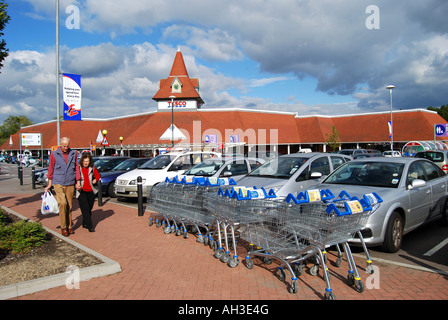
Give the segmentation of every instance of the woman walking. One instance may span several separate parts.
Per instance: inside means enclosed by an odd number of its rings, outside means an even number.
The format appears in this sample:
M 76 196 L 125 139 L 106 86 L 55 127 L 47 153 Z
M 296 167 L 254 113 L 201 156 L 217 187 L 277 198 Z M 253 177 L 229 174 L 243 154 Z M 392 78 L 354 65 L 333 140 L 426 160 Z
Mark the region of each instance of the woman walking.
M 87 229 L 91 232 L 95 231 L 92 221 L 91 216 L 96 194 L 98 191 L 95 186 L 98 180 L 101 178 L 97 170 L 94 166 L 93 160 L 90 153 L 83 153 L 79 162 L 80 166 L 81 177 L 80 186 L 77 186 L 76 197 L 77 197 L 82 214 L 82 226 Z

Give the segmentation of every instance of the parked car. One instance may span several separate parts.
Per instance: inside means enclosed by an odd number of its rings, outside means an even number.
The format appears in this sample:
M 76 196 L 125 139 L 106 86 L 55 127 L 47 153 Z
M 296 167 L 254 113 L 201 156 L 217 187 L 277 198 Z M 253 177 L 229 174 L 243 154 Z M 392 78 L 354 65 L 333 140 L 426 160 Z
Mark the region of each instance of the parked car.
M 383 157 L 400 157 L 402 156 L 400 151 L 393 150 L 393 151 L 391 150 L 387 150 L 389 151 L 384 151 L 383 153 Z
M 359 154 L 366 153 L 368 152 L 364 149 L 342 149 L 337 152 L 339 154 L 349 155 L 347 156 L 353 156 Z
M 215 177 L 222 178 L 232 178 L 235 182 L 256 168 L 265 163 L 265 160 L 261 158 L 239 157 L 226 157 L 222 158 L 215 158 L 207 159 L 187 170 L 183 175 L 188 177 L 191 176 Z
M 94 165 L 100 174 L 101 173 L 107 171 L 109 171 L 116 167 L 117 165 L 128 159 L 130 159 L 130 157 L 112 156 L 106 156 L 104 157 L 100 157 L 95 160 L 94 161 Z
M 107 195 L 111 197 L 116 197 L 114 190 L 114 186 L 116 178 L 122 174 L 128 172 L 137 168 L 144 164 L 152 159 L 153 158 L 149 157 L 144 158 L 133 158 L 127 159 L 116 166 L 116 167 L 109 171 L 101 172 L 101 178 L 102 194 Z
M 362 199 L 363 195 L 375 192 L 383 201 L 377 210 L 370 215 L 365 227 L 361 232 L 366 244 L 372 246 L 381 245 L 385 252 L 395 252 L 400 249 L 403 239 L 403 235 L 435 219 L 442 219 L 444 225 L 448 224 L 447 212 L 448 176 L 437 166 L 429 160 L 411 157 L 389 158 L 377 158 L 354 160 L 338 168 L 321 183 L 312 187 L 321 190 L 329 190 L 337 197 L 341 191 L 346 191 L 350 196 Z M 359 239 L 355 238 L 352 242 L 359 243 Z
M 434 162 L 437 165 L 446 173 L 448 173 L 448 150 L 425 150 L 427 151 L 423 151 L 417 152 L 414 156 L 414 157 L 427 159 Z
M 267 190 L 273 189 L 278 196 L 286 196 L 290 193 L 298 192 L 316 184 L 321 181 L 334 170 L 341 165 L 351 160 L 351 157 L 341 154 L 319 153 L 313 152 L 311 153 L 298 153 L 283 155 L 273 159 L 254 170 L 238 181 L 237 185 L 249 187 L 265 188 Z
M 380 152 L 379 154 L 373 153 L 361 153 L 359 154 L 353 155 L 352 158 L 353 159 L 370 158 L 373 157 L 382 157 L 382 155 Z
M 48 177 L 47 179 L 48 168 L 43 168 L 41 169 L 36 169 L 35 172 L 35 182 L 38 184 L 48 185 Z
M 368 154 L 374 154 L 372 155 L 382 156 L 382 152 L 380 150 L 372 149 L 365 149 Z
M 184 153 L 180 152 L 173 152 L 160 155 L 154 158 L 137 169 L 131 171 L 123 174 L 117 177 L 114 186 L 114 190 L 117 197 L 137 197 L 137 178 L 141 175 L 143 184 L 143 195 L 146 199 L 148 192 L 148 188 L 163 181 L 167 178 L 171 179 L 177 175 L 180 175 L 190 168 L 194 165 L 201 162 L 206 159 L 221 156 L 217 153 L 213 152 L 207 152 L 193 151 Z

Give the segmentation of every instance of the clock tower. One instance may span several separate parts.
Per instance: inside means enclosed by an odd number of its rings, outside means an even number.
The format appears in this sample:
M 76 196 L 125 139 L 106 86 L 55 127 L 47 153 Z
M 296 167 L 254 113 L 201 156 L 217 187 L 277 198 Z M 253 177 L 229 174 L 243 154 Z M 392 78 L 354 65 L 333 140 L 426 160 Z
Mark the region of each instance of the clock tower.
M 183 57 L 180 49 L 178 49 L 168 78 L 160 80 L 160 88 L 152 99 L 158 102 L 158 111 L 172 111 L 179 111 L 186 110 L 190 111 L 199 109 L 204 103 L 199 94 L 199 80 L 190 78 L 186 69 Z

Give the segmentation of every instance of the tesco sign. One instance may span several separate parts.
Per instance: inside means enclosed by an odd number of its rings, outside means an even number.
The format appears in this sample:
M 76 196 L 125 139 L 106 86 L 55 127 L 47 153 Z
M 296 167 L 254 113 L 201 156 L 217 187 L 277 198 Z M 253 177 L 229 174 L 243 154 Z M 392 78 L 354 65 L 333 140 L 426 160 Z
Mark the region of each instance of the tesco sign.
M 197 101 L 195 100 L 174 100 L 173 103 L 170 99 L 170 101 L 160 101 L 158 104 L 158 109 L 161 110 L 171 110 L 172 108 L 179 109 L 197 109 Z

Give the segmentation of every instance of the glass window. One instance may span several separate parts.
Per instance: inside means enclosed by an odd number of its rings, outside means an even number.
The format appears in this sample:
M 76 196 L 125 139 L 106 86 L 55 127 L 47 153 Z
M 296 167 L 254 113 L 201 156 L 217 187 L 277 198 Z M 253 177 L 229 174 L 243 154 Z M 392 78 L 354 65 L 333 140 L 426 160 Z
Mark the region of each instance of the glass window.
M 317 159 L 312 162 L 310 168 L 311 173 L 315 172 L 319 172 L 323 175 L 327 175 L 330 174 L 330 167 L 329 163 L 328 158 L 329 157 L 325 156 Z
M 434 164 L 429 162 L 422 161 L 421 164 L 423 167 L 429 180 L 435 179 L 441 177 L 442 175 L 446 175 Z

